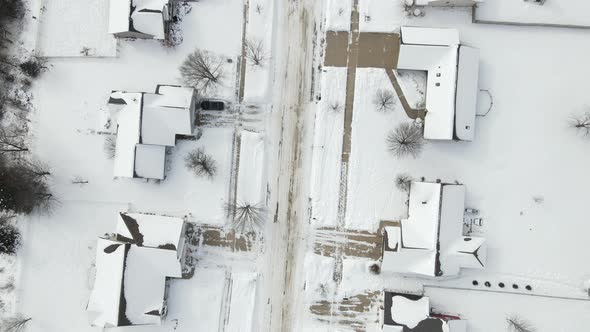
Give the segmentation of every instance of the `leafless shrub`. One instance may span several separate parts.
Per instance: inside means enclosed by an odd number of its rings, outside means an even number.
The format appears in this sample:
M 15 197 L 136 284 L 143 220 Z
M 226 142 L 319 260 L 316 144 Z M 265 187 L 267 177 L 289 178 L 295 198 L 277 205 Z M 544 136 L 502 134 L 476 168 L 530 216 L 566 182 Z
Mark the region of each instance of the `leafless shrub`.
M 590 111 L 586 111 L 580 114 L 574 115 L 573 115 L 570 120 L 570 127 L 574 128 L 578 133 L 584 137 L 590 137 Z
M 1 324 L 2 332 L 19 332 L 24 331 L 26 324 L 33 318 L 27 318 L 23 316 L 18 315 L 13 317 L 3 319 Z
M 343 107 L 338 101 L 334 101 L 329 104 L 329 110 L 335 113 L 340 113 L 338 112 L 342 111 Z
M 512 315 L 506 318 L 506 320 L 508 325 L 508 329 L 511 331 L 516 332 L 534 332 L 535 330 L 533 326 L 527 321 L 520 317 L 516 315 Z
M 263 6 L 260 4 L 256 4 L 255 9 L 258 14 L 261 14 L 263 10 Z
M 0 128 L 0 154 L 14 153 L 30 151 L 25 144 L 24 140 L 26 136 L 26 130 L 19 127 L 14 126 L 9 128 Z
M 197 177 L 206 177 L 210 179 L 214 178 L 217 173 L 217 163 L 210 155 L 206 154 L 204 148 L 198 148 L 188 153 L 185 159 L 185 166 L 194 173 Z
M 415 158 L 419 156 L 423 149 L 425 143 L 422 128 L 412 123 L 407 122 L 399 124 L 397 128 L 389 133 L 386 140 L 389 151 L 396 157 L 402 157 L 411 156 Z
M 395 180 L 395 184 L 398 189 L 403 192 L 409 192 L 411 187 L 412 178 L 409 174 L 405 173 L 401 173 L 397 175 Z
M 0 215 L 0 253 L 10 255 L 15 254 L 21 242 L 21 237 L 19 229 L 15 226 L 13 220 L 16 216 L 12 213 L 2 212 Z M 0 288 L 5 290 L 10 288 L 7 283 L 6 288 L 4 286 L 0 287 Z
M 254 204 L 243 202 L 239 202 L 226 204 L 224 208 L 228 216 L 231 216 L 231 228 L 238 233 L 243 234 L 251 232 L 260 232 L 265 221 L 266 221 L 267 213 L 266 209 L 259 203 Z
M 192 86 L 201 92 L 205 92 L 219 85 L 223 75 L 223 59 L 206 51 L 196 50 L 186 58 L 179 69 L 185 84 Z
M 108 159 L 114 159 L 114 158 L 116 154 L 116 136 L 112 135 L 110 135 L 105 137 L 104 145 L 103 148 L 106 155 Z
M 246 54 L 245 56 L 252 66 L 263 66 L 268 58 L 266 52 L 263 42 L 260 40 L 246 40 Z
M 386 112 L 391 111 L 395 109 L 396 101 L 396 96 L 389 90 L 381 89 L 376 91 L 373 101 L 373 103 L 376 107 L 378 111 L 382 112 Z

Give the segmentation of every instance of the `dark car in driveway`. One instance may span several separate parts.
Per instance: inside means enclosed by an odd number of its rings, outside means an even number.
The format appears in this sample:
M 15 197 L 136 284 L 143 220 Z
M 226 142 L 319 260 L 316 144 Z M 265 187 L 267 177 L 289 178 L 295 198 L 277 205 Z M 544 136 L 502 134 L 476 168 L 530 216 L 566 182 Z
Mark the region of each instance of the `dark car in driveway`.
M 225 109 L 225 104 L 223 101 L 213 100 L 205 100 L 200 103 L 200 105 L 202 110 L 204 110 L 221 111 Z

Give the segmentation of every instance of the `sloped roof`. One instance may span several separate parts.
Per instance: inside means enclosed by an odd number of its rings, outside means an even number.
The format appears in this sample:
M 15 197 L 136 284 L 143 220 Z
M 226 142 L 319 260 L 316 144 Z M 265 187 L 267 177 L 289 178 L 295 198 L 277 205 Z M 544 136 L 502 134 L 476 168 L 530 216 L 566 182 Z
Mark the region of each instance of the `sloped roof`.
M 182 218 L 162 216 L 149 214 L 135 213 L 128 213 L 122 212 L 118 214 L 116 230 L 118 236 L 122 237 L 124 241 L 140 246 L 172 250 L 177 251 L 180 238 L 184 235 L 183 232 L 184 222 Z
M 109 17 L 109 27 L 108 32 L 111 33 L 137 32 L 152 36 L 155 39 L 165 39 L 165 34 L 164 19 L 167 15 L 165 9 L 169 2 L 168 0 L 110 0 Z
M 158 179 L 164 179 L 165 157 L 165 146 L 175 146 L 176 135 L 192 135 L 195 90 L 191 88 L 175 86 L 158 86 L 157 93 L 130 93 L 119 91 L 112 91 L 109 101 L 109 107 L 119 109 L 116 113 L 117 130 L 116 151 L 114 161 L 114 177 L 136 177 Z
M 399 69 L 427 71 L 426 104 L 426 114 L 424 128 L 424 137 L 428 139 L 443 140 L 448 140 L 456 138 L 463 140 L 473 140 L 473 134 L 478 86 L 479 54 L 475 49 L 460 45 L 458 32 L 454 29 L 426 28 L 418 27 L 401 27 L 401 42 L 397 67 Z
M 423 296 L 406 294 L 389 292 L 384 292 L 384 319 L 383 332 L 409 331 L 422 332 L 466 332 L 466 321 L 458 319 L 446 320 L 431 316 L 429 298 Z
M 386 272 L 421 275 L 431 277 L 447 276 L 458 274 L 461 268 L 481 268 L 485 265 L 486 253 L 485 240 L 481 238 L 463 236 L 463 223 L 465 188 L 461 185 L 456 185 L 436 183 L 412 182 L 410 192 L 409 217 L 401 221 L 400 226 L 389 226 L 384 229 L 384 245 L 382 269 Z

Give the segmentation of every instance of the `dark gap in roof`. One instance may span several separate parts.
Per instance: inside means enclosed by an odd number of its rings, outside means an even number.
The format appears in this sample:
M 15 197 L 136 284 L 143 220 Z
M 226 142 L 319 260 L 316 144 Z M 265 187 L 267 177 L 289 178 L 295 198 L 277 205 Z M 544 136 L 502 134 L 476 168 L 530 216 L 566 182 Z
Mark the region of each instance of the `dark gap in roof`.
M 121 278 L 121 288 L 119 301 L 118 324 L 117 326 L 129 326 L 133 324 L 126 315 L 126 301 L 124 288 L 125 286 L 125 275 L 126 269 L 125 269 L 128 253 L 130 246 L 125 244 L 125 248 L 123 264 L 124 269 Z
M 131 235 L 133 239 L 133 242 L 138 246 L 143 246 L 143 234 L 140 232 L 138 223 L 135 219 L 123 213 L 120 213 L 120 215 Z

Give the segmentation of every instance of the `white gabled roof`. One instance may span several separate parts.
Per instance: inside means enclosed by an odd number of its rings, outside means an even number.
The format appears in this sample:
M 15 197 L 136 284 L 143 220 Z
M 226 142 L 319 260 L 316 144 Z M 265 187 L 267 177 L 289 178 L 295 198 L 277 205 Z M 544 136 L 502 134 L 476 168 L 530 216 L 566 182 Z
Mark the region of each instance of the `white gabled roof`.
M 131 4 L 131 0 L 109 0 L 109 18 L 108 33 L 119 33 L 129 31 L 130 24 Z
M 166 248 L 174 251 L 179 250 L 178 246 L 180 240 L 183 236 L 184 221 L 182 218 L 138 213 L 128 213 L 122 212 L 118 214 L 116 230 L 117 234 L 128 239 L 132 239 L 134 244 L 141 246 L 157 248 Z M 170 248 L 171 244 L 175 248 Z
M 166 146 L 156 145 L 137 144 L 135 154 L 135 175 L 140 178 L 159 179 L 164 179 L 166 152 Z
M 126 245 L 122 243 L 114 241 L 99 238 L 97 243 L 95 268 L 96 272 L 94 286 L 91 292 L 87 308 L 89 315 L 90 324 L 94 326 L 107 327 L 118 326 L 119 316 L 119 306 L 122 289 L 122 278 L 126 253 Z
M 474 134 L 475 114 L 478 86 L 479 54 L 477 50 L 459 44 L 458 30 L 452 29 L 401 27 L 401 43 L 397 68 L 402 69 L 427 71 L 426 102 L 426 114 L 424 128 L 424 135 L 425 139 L 442 140 L 456 139 L 472 141 Z
M 117 109 L 117 130 L 116 151 L 114 163 L 114 177 L 137 177 L 155 179 L 163 179 L 165 166 L 165 146 L 175 146 L 176 135 L 192 135 L 195 90 L 191 88 L 172 86 L 158 86 L 157 93 L 129 93 L 118 91 L 113 92 L 109 100 L 109 107 Z
M 460 44 L 458 31 L 455 29 L 435 28 L 415 27 L 409 27 L 405 26 L 401 28 L 401 36 L 403 44 L 429 45 L 432 46 L 456 46 Z
M 164 19 L 168 17 L 167 8 L 169 1 L 165 0 L 110 0 L 109 17 L 109 24 L 108 33 L 138 32 L 152 36 L 155 39 L 165 39 L 165 26 Z
M 475 117 L 477 105 L 477 95 L 479 91 L 478 85 L 479 75 L 479 50 L 474 48 L 461 45 L 459 49 L 459 56 L 456 95 L 455 118 L 455 134 L 460 140 L 471 141 L 474 137 Z
M 139 247 L 131 244 L 127 257 L 126 269 L 124 276 L 124 294 L 126 302 L 126 310 L 125 315 L 132 325 L 157 324 L 161 324 L 161 317 L 165 296 L 165 277 L 171 277 L 178 278 L 182 277 L 180 264 L 177 258 L 175 251 L 144 247 Z
M 403 331 L 416 329 L 422 331 L 428 330 L 430 332 L 466 332 L 467 325 L 465 320 L 459 319 L 452 319 L 448 320 L 430 316 L 430 302 L 428 297 L 388 292 L 386 290 L 384 300 L 385 306 L 384 310 L 388 311 L 384 320 L 383 332 Z M 426 325 L 433 322 L 433 320 L 438 320 L 441 324 L 437 324 Z
M 96 266 L 96 278 L 87 309 L 92 326 L 109 327 L 131 325 L 160 324 L 165 301 L 166 287 L 166 278 L 182 278 L 181 256 L 182 252 L 184 221 L 180 218 L 141 214 L 120 213 L 117 224 L 117 240 L 112 240 L 99 238 L 97 243 Z
M 142 98 L 142 93 L 130 93 L 115 91 L 110 96 L 110 101 L 117 105 L 125 105 L 118 111 L 116 120 L 117 126 L 117 133 L 114 163 L 114 177 L 134 177 L 135 153 L 135 145 L 139 143 L 140 131 L 140 122 Z
M 190 101 L 183 104 L 178 102 L 185 99 L 176 100 L 169 96 L 154 94 L 144 94 L 144 99 L 141 136 L 143 144 L 150 144 L 168 146 L 175 146 L 176 135 L 192 135 L 191 111 L 192 112 Z
M 409 210 L 409 218 L 401 221 L 400 226 L 391 226 L 385 227 L 385 234 L 389 247 L 384 247 L 382 267 L 384 272 L 424 275 L 430 277 L 457 275 L 461 268 L 484 268 L 486 257 L 486 247 L 484 238 L 462 236 L 465 193 L 465 187 L 461 185 L 456 185 L 436 183 L 412 182 L 410 191 Z M 396 251 L 395 244 L 399 244 Z

